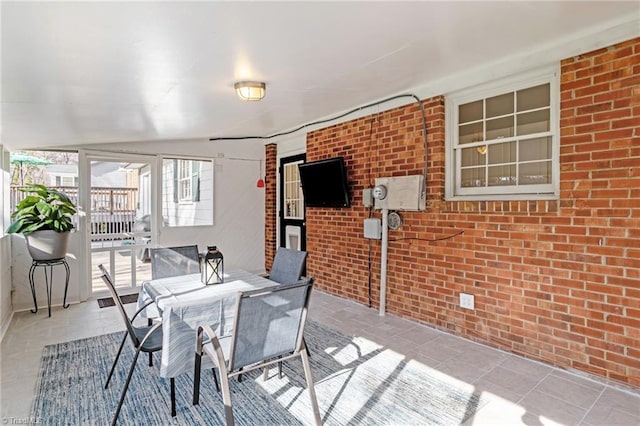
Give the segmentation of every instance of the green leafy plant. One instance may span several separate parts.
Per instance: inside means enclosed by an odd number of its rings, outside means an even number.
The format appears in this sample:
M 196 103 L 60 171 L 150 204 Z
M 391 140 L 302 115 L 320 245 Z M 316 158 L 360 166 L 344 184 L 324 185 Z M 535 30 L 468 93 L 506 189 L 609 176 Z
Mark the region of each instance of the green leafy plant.
M 7 230 L 6 233 L 14 233 L 29 234 L 35 231 L 42 230 L 52 230 L 58 232 L 66 232 L 75 228 L 71 217 L 77 213 L 76 206 L 66 194 L 39 184 L 33 184 L 29 187 L 20 190 L 32 194 L 27 196 L 17 204 L 16 210 L 11 216 L 14 220 Z

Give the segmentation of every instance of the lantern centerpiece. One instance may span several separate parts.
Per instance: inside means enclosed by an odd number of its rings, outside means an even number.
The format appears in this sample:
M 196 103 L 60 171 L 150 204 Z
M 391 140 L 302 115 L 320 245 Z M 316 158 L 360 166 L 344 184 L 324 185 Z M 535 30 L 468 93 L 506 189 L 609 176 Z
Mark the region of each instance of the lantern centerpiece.
M 222 283 L 224 282 L 224 264 L 223 255 L 217 248 L 217 246 L 207 246 L 207 252 L 203 259 L 202 272 L 201 279 L 204 284 L 208 285 Z

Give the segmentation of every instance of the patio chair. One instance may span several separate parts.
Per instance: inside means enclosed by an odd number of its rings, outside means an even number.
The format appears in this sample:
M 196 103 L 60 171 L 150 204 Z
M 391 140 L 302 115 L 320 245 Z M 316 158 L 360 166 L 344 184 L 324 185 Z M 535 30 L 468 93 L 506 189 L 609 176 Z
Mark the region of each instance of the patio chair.
M 124 401 L 140 351 L 149 353 L 150 359 L 153 353 L 161 350 L 163 337 L 162 328 L 162 323 L 158 322 L 151 326 L 137 327 L 132 324 L 137 315 L 154 301 L 151 301 L 136 311 L 130 319 L 118 295 L 110 275 L 101 263 L 98 267 L 102 274 L 102 278 L 106 285 L 125 323 L 126 331 L 117 353 L 105 384 L 105 389 L 107 389 L 122 351 L 128 336 L 129 337 L 135 350 L 135 355 L 131 364 L 125 384 L 121 394 L 117 408 L 113 418 L 111 424 L 115 425 Z M 170 378 L 171 398 L 171 415 L 176 416 L 175 399 L 175 383 L 174 378 Z
M 197 331 L 194 378 L 193 405 L 199 405 L 201 364 L 203 355 L 210 357 L 220 374 L 220 381 L 227 425 L 234 425 L 234 420 L 229 379 L 256 369 L 264 368 L 263 380 L 267 379 L 267 366 L 296 357 L 301 358 L 316 424 L 321 424 L 321 420 L 306 348 L 303 337 L 313 277 L 300 283 L 238 293 L 236 304 L 233 334 L 219 338 L 208 325 L 199 326 Z
M 307 252 L 283 247 L 278 247 L 270 273 L 267 277 L 271 280 L 283 284 L 292 284 L 300 281 L 306 265 Z M 278 363 L 278 367 L 279 377 L 282 378 L 282 363 Z M 242 381 L 242 375 L 238 375 L 238 380 Z
M 292 284 L 297 282 L 301 279 L 306 263 L 307 252 L 303 251 L 290 249 L 283 247 L 278 247 L 268 279 L 283 284 Z
M 199 255 L 197 245 L 190 245 L 188 246 L 154 248 L 150 249 L 152 279 L 166 278 L 181 275 L 196 273 L 200 273 L 200 266 Z

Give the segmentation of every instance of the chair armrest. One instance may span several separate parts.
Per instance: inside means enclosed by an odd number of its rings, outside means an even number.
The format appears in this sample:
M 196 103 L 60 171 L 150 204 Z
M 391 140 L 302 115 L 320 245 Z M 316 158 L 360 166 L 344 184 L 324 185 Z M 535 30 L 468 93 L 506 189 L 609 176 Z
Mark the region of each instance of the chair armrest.
M 131 318 L 130 320 L 132 323 L 134 319 L 145 309 L 150 305 L 154 303 L 154 301 L 152 300 L 150 301 L 137 310 Z
M 218 369 L 222 371 L 223 367 L 226 372 L 226 363 L 220 343 L 216 334 L 209 325 L 198 326 L 197 332 L 195 353 L 202 356 L 204 343 L 203 338 L 203 333 L 208 338 L 214 349 L 215 353 L 215 358 L 214 354 L 207 350 L 206 352 L 217 365 Z

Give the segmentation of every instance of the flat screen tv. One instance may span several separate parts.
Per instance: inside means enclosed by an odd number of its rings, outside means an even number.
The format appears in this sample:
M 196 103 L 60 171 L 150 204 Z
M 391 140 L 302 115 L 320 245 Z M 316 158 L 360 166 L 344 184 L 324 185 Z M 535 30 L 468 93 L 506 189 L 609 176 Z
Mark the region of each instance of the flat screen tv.
M 299 170 L 304 198 L 305 206 L 310 207 L 350 207 L 350 196 L 345 165 L 343 157 L 336 157 L 322 160 L 299 164 Z

